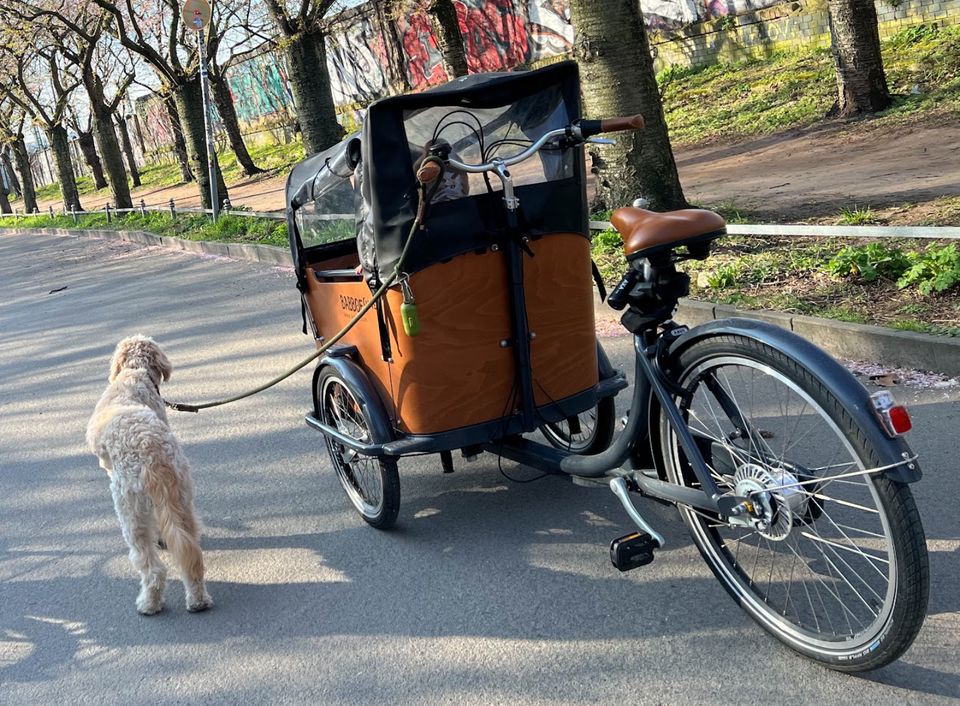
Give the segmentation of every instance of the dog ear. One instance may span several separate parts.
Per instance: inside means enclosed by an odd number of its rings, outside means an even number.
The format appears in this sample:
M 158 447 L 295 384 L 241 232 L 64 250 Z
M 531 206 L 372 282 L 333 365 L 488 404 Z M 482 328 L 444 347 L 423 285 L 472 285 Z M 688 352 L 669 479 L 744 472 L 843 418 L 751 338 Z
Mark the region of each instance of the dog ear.
M 162 377 L 162 381 L 166 382 L 170 379 L 172 372 L 172 365 L 170 361 L 163 351 L 155 343 L 153 346 L 153 362 L 155 367 Z
M 132 343 L 131 339 L 127 338 L 119 342 L 116 347 L 111 359 L 108 378 L 108 382 L 112 383 L 125 365 Z

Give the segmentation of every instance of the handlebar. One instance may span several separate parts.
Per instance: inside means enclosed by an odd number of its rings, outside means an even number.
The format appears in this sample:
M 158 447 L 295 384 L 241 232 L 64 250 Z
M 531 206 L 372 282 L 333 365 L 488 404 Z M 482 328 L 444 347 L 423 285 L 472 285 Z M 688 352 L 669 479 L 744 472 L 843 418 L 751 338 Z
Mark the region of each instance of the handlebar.
M 590 138 L 601 133 L 642 129 L 646 126 L 643 116 L 639 115 L 598 120 L 581 120 L 565 127 L 552 130 L 544 134 L 525 150 L 515 155 L 505 158 L 498 158 L 490 162 L 472 165 L 448 157 L 444 160 L 448 166 L 457 171 L 469 173 L 480 173 L 493 171 L 517 164 L 531 157 L 548 142 L 557 138 L 565 138 L 575 144 L 581 144 L 590 140 Z
M 526 160 L 542 148 L 544 144 L 558 137 L 565 137 L 570 127 L 565 127 L 552 130 L 543 135 L 525 150 L 515 155 L 486 163 L 474 165 L 467 164 L 451 158 L 446 160 L 448 166 L 458 171 L 470 173 L 481 173 L 495 170 L 498 165 L 508 167 Z
M 645 121 L 642 115 L 638 114 L 631 116 L 621 117 L 598 120 L 581 120 L 579 123 L 580 130 L 584 138 L 588 138 L 601 133 L 644 129 L 645 125 Z

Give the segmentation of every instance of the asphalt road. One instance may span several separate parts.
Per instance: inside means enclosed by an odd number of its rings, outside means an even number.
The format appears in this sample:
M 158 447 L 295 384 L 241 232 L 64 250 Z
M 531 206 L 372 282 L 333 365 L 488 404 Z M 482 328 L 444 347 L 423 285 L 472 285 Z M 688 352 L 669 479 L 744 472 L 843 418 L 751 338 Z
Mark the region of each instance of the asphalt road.
M 612 494 L 551 477 L 521 486 L 505 480 L 490 455 L 445 477 L 435 456 L 401 462 L 403 493 L 399 529 L 385 534 L 368 528 L 357 518 L 333 476 L 320 437 L 301 422 L 311 398 L 307 371 L 254 399 L 197 415 L 178 415 L 172 422 L 194 466 L 210 585 L 217 606 L 207 614 L 187 614 L 180 583 L 170 582 L 165 613 L 145 619 L 133 611 L 137 583 L 118 529 L 104 473 L 83 446 L 84 425 L 106 381 L 108 356 L 121 336 L 143 331 L 162 342 L 176 367 L 166 396 L 191 401 L 225 395 L 272 376 L 311 351 L 311 342 L 303 335 L 290 271 L 100 241 L 3 235 L 0 239 L 0 702 L 5 704 L 102 703 L 504 703 L 946 703 L 960 698 L 960 532 L 957 450 L 960 392 L 900 389 L 899 398 L 911 403 L 916 429 L 910 438 L 925 464 L 926 478 L 914 487 L 930 542 L 932 582 L 929 617 L 915 645 L 898 663 L 862 678 L 830 672 L 782 648 L 744 615 L 709 573 L 671 509 L 642 501 L 641 506 L 669 543 L 652 565 L 621 575 L 608 564 L 607 543 L 632 528 Z M 630 353 L 628 338 L 603 341 L 621 367 Z M 533 471 L 504 463 L 511 476 L 530 477 Z

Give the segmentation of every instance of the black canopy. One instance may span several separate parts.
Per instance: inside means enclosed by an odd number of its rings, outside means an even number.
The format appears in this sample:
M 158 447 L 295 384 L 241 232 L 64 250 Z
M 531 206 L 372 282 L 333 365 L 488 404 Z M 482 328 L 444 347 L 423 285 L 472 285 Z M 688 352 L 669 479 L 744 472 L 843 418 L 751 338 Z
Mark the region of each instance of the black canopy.
M 575 62 L 561 62 L 536 71 L 470 75 L 421 93 L 390 97 L 373 103 L 366 112 L 361 139 L 354 136 L 296 166 L 288 179 L 287 198 L 291 214 L 311 203 L 319 215 L 344 206 L 330 198 L 336 184 L 348 183 L 355 189 L 362 181 L 381 274 L 392 271 L 407 238 L 417 207 L 416 164 L 433 142 L 446 141 L 457 159 L 471 164 L 515 153 L 548 131 L 580 118 L 578 69 Z M 498 242 L 503 236 L 503 209 L 498 179 L 447 175 L 449 183 L 431 206 L 425 234 L 417 235 L 403 268 L 411 273 L 435 263 Z M 587 236 L 587 210 L 582 149 L 554 149 L 513 167 L 522 229 L 532 237 L 551 232 L 579 232 Z M 295 243 L 295 222 L 291 219 L 291 243 Z M 362 173 L 350 178 L 359 163 Z

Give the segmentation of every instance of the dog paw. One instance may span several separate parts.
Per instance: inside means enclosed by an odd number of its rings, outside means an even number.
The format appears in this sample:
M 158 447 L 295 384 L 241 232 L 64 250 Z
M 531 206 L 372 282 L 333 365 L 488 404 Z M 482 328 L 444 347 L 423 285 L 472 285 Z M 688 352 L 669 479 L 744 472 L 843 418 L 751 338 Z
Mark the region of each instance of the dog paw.
M 136 604 L 137 612 L 142 615 L 148 616 L 157 614 L 161 612 L 163 608 L 163 602 L 158 603 L 146 601 L 140 601 L 138 600 Z
M 188 598 L 187 603 L 187 611 L 193 613 L 201 612 L 213 607 L 214 604 L 212 599 L 209 594 L 205 593 L 200 597 L 196 597 Z

